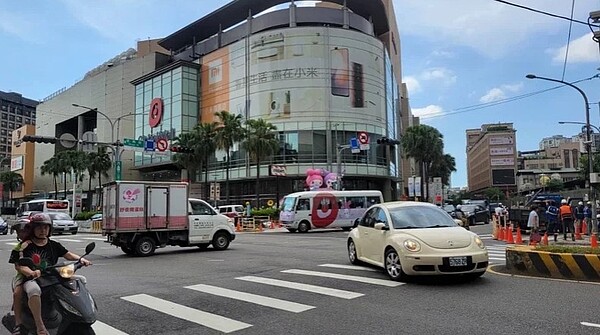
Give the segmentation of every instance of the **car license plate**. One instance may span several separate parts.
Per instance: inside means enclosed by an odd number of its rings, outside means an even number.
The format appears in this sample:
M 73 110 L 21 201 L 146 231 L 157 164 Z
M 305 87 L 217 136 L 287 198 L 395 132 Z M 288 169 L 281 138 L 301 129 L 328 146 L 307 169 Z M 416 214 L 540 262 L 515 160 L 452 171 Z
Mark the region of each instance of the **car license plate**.
M 450 257 L 449 260 L 449 266 L 454 267 L 463 266 L 467 266 L 467 257 Z

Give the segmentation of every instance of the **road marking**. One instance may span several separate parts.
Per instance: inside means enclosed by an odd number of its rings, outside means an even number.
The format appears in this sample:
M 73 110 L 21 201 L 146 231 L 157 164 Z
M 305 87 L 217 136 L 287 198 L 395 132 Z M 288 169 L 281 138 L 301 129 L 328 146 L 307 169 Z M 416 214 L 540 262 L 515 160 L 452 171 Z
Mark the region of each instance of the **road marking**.
M 363 296 L 364 294 L 348 291 L 324 287 L 300 283 L 280 280 L 268 278 L 251 276 L 245 276 L 243 277 L 239 277 L 235 279 L 262 284 L 270 285 L 280 287 L 298 290 L 313 293 L 335 297 L 345 299 L 352 299 Z
M 252 326 L 252 325 L 214 314 L 187 307 L 145 294 L 132 295 L 134 296 L 121 297 L 121 299 L 144 306 L 153 310 L 157 311 L 191 322 L 225 333 L 229 333 L 244 329 Z
M 99 321 L 96 321 L 92 326 L 92 327 L 94 331 L 97 335 L 128 335 L 128 334 L 119 330 Z
M 392 287 L 396 287 L 404 284 L 405 283 L 396 282 L 389 280 L 385 280 L 366 277 L 354 276 L 323 272 L 302 270 L 296 269 L 291 269 L 280 271 L 284 273 L 297 274 L 312 276 L 331 278 L 365 283 L 383 286 Z
M 15 246 L 19 244 L 19 242 L 7 242 L 6 244 L 8 245 Z
M 79 243 L 83 241 L 80 240 L 76 240 L 65 238 L 61 238 L 59 239 L 55 238 L 55 240 L 63 241 L 68 242 L 75 242 Z
M 507 260 L 505 258 L 501 258 L 489 257 L 490 260 L 498 260 L 503 261 Z
M 593 327 L 600 328 L 600 324 L 596 324 L 587 322 L 580 322 L 580 324 L 584 326 Z
M 378 271 L 378 270 L 366 267 L 360 266 L 351 265 L 331 264 L 322 264 L 318 266 L 331 268 L 346 269 L 354 270 L 367 271 L 373 271 L 371 272 Z
M 201 292 L 247 302 L 259 305 L 296 313 L 303 312 L 315 308 L 315 306 L 306 305 L 302 304 L 279 299 L 232 290 L 209 285 L 199 284 L 198 285 L 188 286 L 186 288 Z

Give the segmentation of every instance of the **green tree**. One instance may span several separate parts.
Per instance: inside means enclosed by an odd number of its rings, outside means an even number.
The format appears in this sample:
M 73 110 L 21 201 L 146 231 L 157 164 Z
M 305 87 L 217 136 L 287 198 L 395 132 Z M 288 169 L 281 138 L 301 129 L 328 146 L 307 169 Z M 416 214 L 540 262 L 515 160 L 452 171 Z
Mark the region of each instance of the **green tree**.
M 54 156 L 49 159 L 45 161 L 41 167 L 41 175 L 52 175 L 54 184 L 54 199 L 58 199 L 58 183 L 57 179 L 63 172 L 62 162 L 55 156 Z
M 418 125 L 416 126 L 408 127 L 405 134 L 402 139 L 402 149 L 406 156 L 414 158 L 420 167 L 421 180 L 426 181 L 421 184 L 422 189 L 421 194 L 425 196 L 425 192 L 428 188 L 428 179 L 433 162 L 439 159 L 443 154 L 443 136 L 436 128 L 426 125 Z
M 178 153 L 174 154 L 173 159 L 176 165 L 183 169 L 188 170 L 188 179 L 194 181 L 196 180 L 197 170 L 202 168 L 202 160 L 198 152 L 197 144 L 198 140 L 197 132 L 193 130 L 192 132 L 181 133 L 178 137 L 175 138 L 173 145 L 187 148 L 195 150 L 193 154 L 183 153 Z
M 196 126 L 193 131 L 195 132 L 196 140 L 196 144 L 194 148 L 195 153 L 199 156 L 201 164 L 204 166 L 204 176 L 205 194 L 209 195 L 209 188 L 208 177 L 210 158 L 214 156 L 216 149 L 216 144 L 215 140 L 217 128 L 217 122 L 211 122 L 209 123 L 203 123 Z
M 504 201 L 505 199 L 505 193 L 500 189 L 496 187 L 492 187 L 487 189 L 484 191 L 486 198 L 490 200 L 490 202 L 495 202 Z
M 19 174 L 13 171 L 8 171 L 0 173 L 0 181 L 3 184 L 4 188 L 9 190 L 9 201 L 13 201 L 13 192 L 19 189 L 20 186 L 24 184 L 23 177 Z
M 579 164 L 580 176 L 582 180 L 587 180 L 587 176 L 589 176 L 588 158 L 588 154 L 582 154 L 579 160 Z M 593 160 L 592 164 L 593 172 L 600 173 L 600 154 L 596 152 L 593 156 Z
M 230 182 L 229 178 L 230 166 L 231 150 L 234 144 L 243 140 L 244 138 L 244 134 L 241 115 L 236 115 L 232 114 L 227 111 L 221 111 L 214 114 L 219 118 L 220 127 L 218 127 L 215 140 L 217 148 L 226 151 L 226 202 L 229 203 L 230 199 Z
M 269 156 L 277 152 L 279 148 L 279 143 L 276 137 L 276 132 L 277 128 L 272 124 L 262 119 L 252 119 L 246 121 L 247 127 L 246 139 L 242 143 L 242 147 L 248 152 L 250 156 L 256 163 L 256 206 L 260 206 L 260 165 L 263 160 Z
M 102 187 L 102 177 L 109 178 L 108 172 L 112 167 L 113 163 L 110 158 L 109 154 L 107 152 L 105 147 L 100 147 L 97 152 L 94 152 L 89 155 L 90 162 L 94 167 L 95 172 L 98 174 L 98 185 Z
M 564 188 L 564 184 L 562 180 L 560 179 L 550 179 L 550 180 L 545 187 L 548 191 L 562 191 Z
M 443 185 L 448 186 L 450 185 L 450 177 L 452 172 L 457 172 L 456 167 L 455 158 L 449 154 L 445 154 L 436 159 L 432 164 L 430 172 L 431 176 L 436 177 L 441 177 Z

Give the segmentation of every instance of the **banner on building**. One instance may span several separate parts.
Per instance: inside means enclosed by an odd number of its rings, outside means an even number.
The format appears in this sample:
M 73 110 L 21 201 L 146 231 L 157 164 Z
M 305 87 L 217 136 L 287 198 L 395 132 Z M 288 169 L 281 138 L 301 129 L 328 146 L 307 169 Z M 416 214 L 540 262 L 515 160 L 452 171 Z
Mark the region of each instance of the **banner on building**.
M 494 166 L 514 166 L 515 164 L 514 159 L 513 157 L 509 157 L 507 158 L 492 158 L 491 161 L 491 165 Z
M 490 148 L 490 155 L 494 156 L 501 155 L 514 155 L 514 151 L 513 147 L 492 147 L 494 148 Z
M 414 197 L 415 195 L 415 177 L 408 177 L 408 196 L 410 197 Z
M 415 197 L 421 197 L 421 177 L 415 177 L 414 185 L 414 189 Z
M 492 145 L 499 145 L 514 144 L 514 141 L 512 136 L 495 136 L 489 138 L 489 144 Z

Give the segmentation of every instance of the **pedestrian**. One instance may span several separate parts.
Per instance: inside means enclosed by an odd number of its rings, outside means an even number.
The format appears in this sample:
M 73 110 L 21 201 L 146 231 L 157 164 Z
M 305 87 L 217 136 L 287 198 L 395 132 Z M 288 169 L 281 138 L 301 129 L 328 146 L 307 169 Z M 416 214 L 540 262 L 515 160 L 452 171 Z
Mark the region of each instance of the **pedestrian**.
M 582 229 L 584 217 L 584 205 L 582 201 L 578 201 L 578 205 L 575 209 L 575 231 L 578 233 L 582 233 Z
M 537 208 L 539 207 L 535 204 L 531 205 L 531 210 L 528 217 L 527 227 L 530 228 L 530 242 L 539 242 L 539 231 L 538 233 L 539 227 L 539 217 L 537 213 Z
M 548 234 L 553 234 L 554 236 L 554 241 L 557 242 L 558 230 L 557 232 L 559 209 L 555 206 L 555 202 L 552 200 L 548 200 L 547 203 L 546 215 L 548 224 L 547 230 Z
M 562 223 L 562 228 L 564 240 L 568 239 L 567 238 L 567 231 L 571 233 L 573 242 L 575 240 L 574 225 L 574 220 L 573 211 L 571 207 L 568 203 L 566 199 L 561 199 L 561 205 L 559 209 L 559 217 Z
M 588 235 L 591 235 L 592 230 L 593 226 L 592 213 L 592 204 L 589 200 L 584 208 L 583 215 L 584 213 L 584 219 L 587 226 L 587 231 L 581 233 L 584 233 Z

